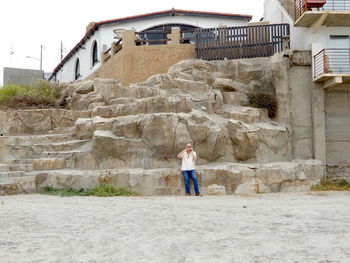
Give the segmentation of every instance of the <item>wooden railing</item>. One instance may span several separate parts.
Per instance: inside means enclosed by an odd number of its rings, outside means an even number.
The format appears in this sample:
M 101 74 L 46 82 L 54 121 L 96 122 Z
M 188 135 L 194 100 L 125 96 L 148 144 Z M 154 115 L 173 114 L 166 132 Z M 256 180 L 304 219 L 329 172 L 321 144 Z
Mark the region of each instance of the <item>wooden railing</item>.
M 105 51 L 101 53 L 101 56 L 102 64 L 109 60 L 111 57 L 117 53 L 122 50 L 122 39 L 120 39 L 116 42 L 112 43 L 112 46 L 108 49 Z
M 294 0 L 294 6 L 295 20 L 297 20 L 304 12 L 308 11 L 312 11 L 313 8 L 319 11 L 350 11 L 350 1 L 348 0 L 298 0 Z
M 350 74 L 350 49 L 324 49 L 317 53 L 314 57 L 314 79 L 324 74 Z
M 198 59 L 215 60 L 249 58 L 260 57 L 267 57 L 283 50 L 284 38 L 289 39 L 290 29 L 288 24 L 270 24 L 268 25 L 242 26 L 240 27 L 215 28 L 203 29 L 196 29 L 195 33 L 196 37 L 196 53 Z
M 166 30 L 149 30 L 138 32 L 136 32 L 136 38 L 135 42 L 137 46 L 142 45 L 152 45 L 167 44 L 167 42 L 172 40 L 167 36 L 172 33 L 170 28 Z M 180 32 L 181 36 L 180 40 L 180 44 L 193 42 L 195 41 L 195 37 L 185 37 L 184 35 L 187 33 L 194 33 L 194 29 L 192 30 L 183 30 Z

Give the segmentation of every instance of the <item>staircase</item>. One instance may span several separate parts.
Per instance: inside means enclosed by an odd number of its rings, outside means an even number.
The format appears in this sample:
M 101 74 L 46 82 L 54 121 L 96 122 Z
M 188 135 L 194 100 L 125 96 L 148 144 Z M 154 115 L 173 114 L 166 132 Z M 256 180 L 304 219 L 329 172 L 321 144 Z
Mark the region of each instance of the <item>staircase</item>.
M 87 149 L 91 140 L 80 140 L 75 138 L 75 126 L 69 127 L 58 127 L 48 130 L 46 134 L 37 134 L 9 136 L 2 136 L 1 139 L 2 156 L 5 157 L 0 159 L 0 195 L 9 194 L 16 194 L 37 192 L 37 183 L 36 178 L 37 174 L 47 171 L 58 171 L 71 168 L 72 164 L 72 159 L 75 153 L 80 153 L 83 149 Z M 34 112 L 37 110 L 31 110 Z
M 306 190 L 319 181 L 323 168 L 321 162 L 314 160 L 292 160 L 291 147 L 291 130 L 282 122 L 274 121 L 269 118 L 266 109 L 247 107 L 247 94 L 264 84 L 258 80 L 272 77 L 266 65 L 270 58 L 239 61 L 207 62 L 199 60 L 181 62 L 173 67 L 167 74 L 153 76 L 145 82 L 123 86 L 115 81 L 97 79 L 93 81 L 71 84 L 72 95 L 69 106 L 74 110 L 37 110 L 0 113 L 0 130 L 4 136 L 0 137 L 0 195 L 9 194 L 34 193 L 47 186 L 58 188 L 89 189 L 104 183 L 110 183 L 116 186 L 129 187 L 145 195 L 182 194 L 184 190 L 177 155 L 188 141 L 193 141 L 199 157 L 197 162 L 199 182 L 203 193 L 208 194 L 215 192 L 223 194 L 290 191 Z M 264 88 L 270 91 L 270 84 Z M 91 88 L 82 89 L 85 85 Z M 249 85 L 247 78 L 253 83 Z

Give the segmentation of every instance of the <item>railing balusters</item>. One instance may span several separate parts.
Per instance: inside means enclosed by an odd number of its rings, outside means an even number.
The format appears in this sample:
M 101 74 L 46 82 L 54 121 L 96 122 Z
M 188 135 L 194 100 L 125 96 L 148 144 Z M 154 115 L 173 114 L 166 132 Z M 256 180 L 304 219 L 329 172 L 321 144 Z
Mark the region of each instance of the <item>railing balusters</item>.
M 314 57 L 314 79 L 324 74 L 350 74 L 350 49 L 324 49 L 317 53 Z
M 315 8 L 320 9 L 320 8 L 324 11 L 350 11 L 350 7 L 349 0 L 327 0 L 325 4 L 322 7 L 314 7 Z M 311 12 L 311 8 L 307 5 L 307 0 L 294 0 L 295 21 L 305 12 L 310 10 Z
M 270 56 L 278 52 L 281 52 L 283 48 L 283 37 L 289 36 L 290 29 L 288 24 L 271 24 L 267 25 L 246 26 L 223 28 L 218 28 L 196 29 L 196 33 L 199 37 L 196 37 L 196 44 L 197 58 L 209 60 L 221 60 L 225 58 L 230 59 L 234 59 L 256 57 L 263 57 Z

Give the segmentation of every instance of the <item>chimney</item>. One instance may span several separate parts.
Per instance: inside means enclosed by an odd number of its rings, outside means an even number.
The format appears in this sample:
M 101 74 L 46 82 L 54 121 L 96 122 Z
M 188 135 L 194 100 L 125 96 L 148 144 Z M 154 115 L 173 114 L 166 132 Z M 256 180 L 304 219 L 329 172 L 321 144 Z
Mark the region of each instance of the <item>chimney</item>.
M 91 22 L 87 25 L 86 30 L 86 34 L 97 24 L 95 22 Z

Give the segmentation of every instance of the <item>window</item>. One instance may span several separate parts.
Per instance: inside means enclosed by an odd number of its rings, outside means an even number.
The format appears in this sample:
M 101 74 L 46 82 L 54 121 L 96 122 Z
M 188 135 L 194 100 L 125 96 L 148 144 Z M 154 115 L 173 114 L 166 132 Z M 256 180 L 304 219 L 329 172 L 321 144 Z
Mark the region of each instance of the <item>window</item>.
M 349 35 L 331 35 L 330 38 L 330 48 L 329 50 L 328 48 L 326 62 L 328 59 L 328 71 L 331 73 L 348 73 L 350 70 L 350 39 Z
M 194 37 L 193 31 L 194 31 L 196 27 L 188 25 L 178 24 L 165 24 L 160 26 L 152 27 L 142 31 L 139 35 L 141 39 L 142 40 L 149 41 L 149 44 L 152 45 L 166 44 L 167 42 L 167 34 L 171 32 L 171 28 L 174 27 L 179 27 L 183 35 L 182 43 L 190 43 Z M 147 34 L 147 31 L 154 31 L 151 33 Z M 146 32 L 146 33 L 142 33 L 142 32 Z
M 98 50 L 97 43 L 95 40 L 92 46 L 92 67 L 99 62 L 98 59 Z
M 80 72 L 80 65 L 79 58 L 77 58 L 75 64 L 75 66 L 74 79 L 77 80 L 81 77 Z

